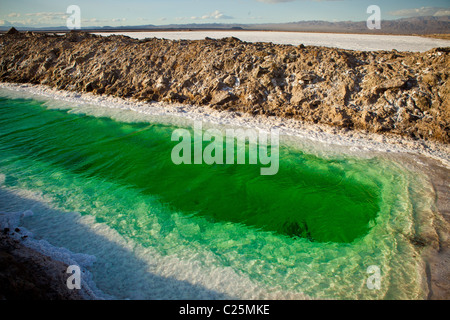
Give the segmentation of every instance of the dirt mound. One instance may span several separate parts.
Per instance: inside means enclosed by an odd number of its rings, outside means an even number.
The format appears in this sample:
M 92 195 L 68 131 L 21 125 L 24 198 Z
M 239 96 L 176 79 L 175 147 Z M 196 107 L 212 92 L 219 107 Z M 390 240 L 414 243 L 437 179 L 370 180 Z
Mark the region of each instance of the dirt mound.
M 8 35 L 12 35 L 19 34 L 19 31 L 13 27 L 12 27 L 5 33 Z
M 439 48 L 423 53 L 415 53 L 391 51 L 363 52 L 321 47 L 279 45 L 268 43 L 247 43 L 235 38 L 216 40 L 207 38 L 199 41 L 150 39 L 138 40 L 123 36 L 102 37 L 74 31 L 63 36 L 40 34 L 5 35 L 0 40 L 0 81 L 42 84 L 61 89 L 135 98 L 146 101 L 159 101 L 210 106 L 221 110 L 225 109 L 269 116 L 291 117 L 310 123 L 318 123 L 373 132 L 387 132 L 419 138 L 436 140 L 446 143 L 450 142 L 449 129 L 450 114 L 449 97 L 449 48 Z

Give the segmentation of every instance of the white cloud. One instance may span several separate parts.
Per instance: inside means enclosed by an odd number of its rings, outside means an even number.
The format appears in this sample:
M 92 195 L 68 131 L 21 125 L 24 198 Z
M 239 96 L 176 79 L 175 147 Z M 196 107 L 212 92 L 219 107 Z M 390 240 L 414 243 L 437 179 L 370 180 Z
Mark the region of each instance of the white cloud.
M 234 17 L 226 15 L 221 12 L 217 10 L 213 12 L 202 16 L 201 17 L 195 16 L 191 16 L 190 19 L 193 20 L 210 20 L 229 19 L 234 19 Z
M 12 25 L 17 26 L 31 26 L 35 27 L 56 26 L 64 26 L 68 17 L 67 13 L 61 12 L 36 12 L 32 13 L 27 13 L 22 15 L 14 13 L 11 13 L 7 16 L 16 19 L 0 20 L 0 25 L 4 26 L 8 26 Z M 118 24 L 123 23 L 128 20 L 125 18 L 112 18 L 108 19 L 90 18 L 83 18 L 82 21 L 83 25 L 87 26 L 91 25 Z
M 217 10 L 215 10 L 215 11 L 209 14 L 203 16 L 200 18 L 204 20 L 207 19 L 216 19 L 214 20 L 223 19 L 234 19 L 233 17 L 226 15 L 221 12 Z M 191 17 L 194 18 L 199 18 L 197 17 Z
M 450 10 L 449 8 L 427 7 L 420 7 L 422 8 L 405 9 L 394 11 L 388 12 L 389 14 L 394 16 L 409 17 L 430 16 L 449 16 L 450 14 Z
M 25 14 L 26 16 L 35 17 L 36 17 L 41 20 L 51 20 L 64 19 L 67 17 L 65 12 L 38 12 L 36 13 L 29 13 Z
M 128 19 L 124 18 L 102 19 L 94 18 L 91 18 L 87 19 L 82 19 L 82 23 L 86 26 L 103 25 L 107 24 L 124 22 Z
M 0 22 L 0 26 L 24 26 L 25 24 L 21 21 L 15 21 L 5 20 L 1 19 Z
M 0 21 L 0 25 L 28 26 L 33 26 L 37 27 L 39 26 L 60 25 L 64 25 L 67 17 L 66 13 L 62 12 L 43 12 L 27 13 L 23 15 L 13 12 L 6 15 L 13 19 L 4 20 Z
M 34 13 L 26 13 L 24 17 L 14 22 L 15 23 L 22 23 L 26 25 L 33 26 L 57 25 L 64 25 L 68 16 L 63 12 L 38 12 Z
M 138 17 L 137 20 L 140 21 L 145 22 L 153 20 L 147 17 Z M 162 19 L 164 18 L 159 18 Z

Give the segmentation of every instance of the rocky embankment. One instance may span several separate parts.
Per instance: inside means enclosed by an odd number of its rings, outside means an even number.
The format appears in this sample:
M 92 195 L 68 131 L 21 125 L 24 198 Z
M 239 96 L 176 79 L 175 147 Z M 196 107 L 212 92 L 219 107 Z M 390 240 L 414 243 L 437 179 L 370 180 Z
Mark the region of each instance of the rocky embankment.
M 84 300 L 84 297 L 75 290 L 69 290 L 66 285 L 66 281 L 68 276 L 66 272 L 68 266 L 60 262 L 52 259 L 34 250 L 27 247 L 17 240 L 10 238 L 9 234 L 15 231 L 6 229 L 1 231 L 0 238 L 0 300 Z
M 11 32 L 0 37 L 0 81 L 5 82 L 30 83 L 47 85 L 54 88 L 144 100 L 198 105 L 259 115 L 289 117 L 310 123 L 317 123 L 373 132 L 387 132 L 449 143 L 450 115 L 449 48 L 438 48 L 422 53 L 396 52 L 362 52 L 320 47 L 277 45 L 269 43 L 247 43 L 234 38 L 226 38 L 221 40 L 179 41 L 156 39 L 136 40 L 123 36 L 104 37 L 74 32 L 58 35 Z

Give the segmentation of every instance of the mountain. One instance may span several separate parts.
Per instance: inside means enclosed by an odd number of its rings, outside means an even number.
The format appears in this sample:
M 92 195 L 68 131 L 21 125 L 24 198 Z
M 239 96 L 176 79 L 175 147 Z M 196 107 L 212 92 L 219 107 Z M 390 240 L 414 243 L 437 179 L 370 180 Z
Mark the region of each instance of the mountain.
M 383 20 L 381 23 L 381 30 L 369 30 L 366 25 L 365 21 L 358 22 L 348 21 L 337 22 L 317 21 L 303 21 L 279 24 L 270 24 L 252 25 L 253 28 L 261 30 L 294 31 L 325 32 L 342 32 L 371 33 L 413 34 L 425 34 L 446 33 L 450 33 L 450 16 L 438 17 L 419 17 L 394 20 Z

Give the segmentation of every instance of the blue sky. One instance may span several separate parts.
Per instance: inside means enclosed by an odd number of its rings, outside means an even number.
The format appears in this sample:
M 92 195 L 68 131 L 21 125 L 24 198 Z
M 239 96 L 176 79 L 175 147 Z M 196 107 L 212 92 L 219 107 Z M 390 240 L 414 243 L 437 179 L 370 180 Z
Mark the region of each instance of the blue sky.
M 152 24 L 156 25 L 198 23 L 279 23 L 306 20 L 347 21 L 365 21 L 370 16 L 366 12 L 368 5 L 378 5 L 381 9 L 383 19 L 395 19 L 406 17 L 425 15 L 433 15 L 437 16 L 450 15 L 450 0 L 277 0 L 168 0 L 164 1 L 136 0 L 121 1 L 117 0 L 59 0 L 0 0 L 0 25 L 31 26 L 58 26 L 65 25 L 67 16 L 66 10 L 69 5 L 78 5 L 81 10 L 82 26 L 102 26 L 139 25 Z

